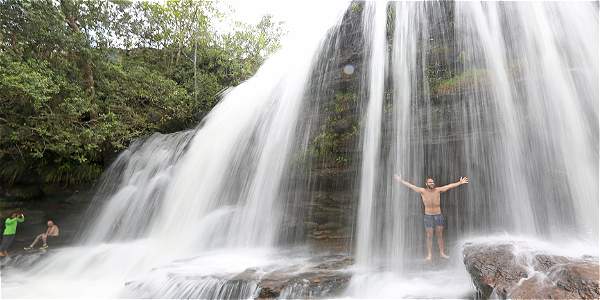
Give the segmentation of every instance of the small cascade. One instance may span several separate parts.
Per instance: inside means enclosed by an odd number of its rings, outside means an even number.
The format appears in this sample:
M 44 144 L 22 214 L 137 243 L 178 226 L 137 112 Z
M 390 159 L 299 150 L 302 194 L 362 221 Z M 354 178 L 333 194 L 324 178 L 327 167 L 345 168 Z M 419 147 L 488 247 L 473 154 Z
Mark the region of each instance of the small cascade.
M 81 241 L 85 243 L 94 243 L 137 238 L 144 236 L 147 232 L 148 226 L 152 223 L 165 201 L 165 189 L 173 179 L 173 168 L 180 158 L 194 134 L 194 130 L 179 133 L 163 135 L 157 133 L 147 138 L 135 141 L 128 149 L 119 155 L 102 177 L 88 214 L 88 219 L 94 220 L 82 234 Z

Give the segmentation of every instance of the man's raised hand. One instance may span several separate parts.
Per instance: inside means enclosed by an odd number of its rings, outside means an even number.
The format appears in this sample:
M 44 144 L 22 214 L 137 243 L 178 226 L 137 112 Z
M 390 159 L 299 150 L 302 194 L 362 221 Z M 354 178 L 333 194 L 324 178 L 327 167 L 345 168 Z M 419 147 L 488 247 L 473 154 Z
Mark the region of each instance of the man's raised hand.
M 397 181 L 401 181 L 402 180 L 400 176 L 398 174 L 394 174 L 393 178 Z
M 468 182 L 468 177 L 461 177 L 459 181 L 461 184 L 468 184 L 469 180 Z

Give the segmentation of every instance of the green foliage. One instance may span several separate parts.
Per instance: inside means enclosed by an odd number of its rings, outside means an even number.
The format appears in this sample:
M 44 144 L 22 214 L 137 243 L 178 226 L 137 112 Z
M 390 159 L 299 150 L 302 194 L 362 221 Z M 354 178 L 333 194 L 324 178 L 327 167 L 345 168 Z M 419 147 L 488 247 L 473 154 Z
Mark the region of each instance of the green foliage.
M 357 2 L 352 2 L 351 5 L 351 11 L 354 13 L 361 13 L 363 9 L 364 5 L 363 3 Z
M 199 121 L 196 116 L 203 115 L 217 103 L 219 92 L 250 77 L 269 54 L 277 48 L 282 31 L 268 16 L 255 25 L 239 23 L 228 33 L 215 31 L 216 24 L 227 18 L 218 9 L 215 1 L 179 0 L 134 2 L 122 0 L 103 1 L 91 0 L 0 0 L 0 164 L 0 179 L 5 182 L 47 182 L 71 185 L 92 181 L 97 178 L 114 153 L 127 147 L 131 140 L 155 131 L 166 133 L 189 128 Z

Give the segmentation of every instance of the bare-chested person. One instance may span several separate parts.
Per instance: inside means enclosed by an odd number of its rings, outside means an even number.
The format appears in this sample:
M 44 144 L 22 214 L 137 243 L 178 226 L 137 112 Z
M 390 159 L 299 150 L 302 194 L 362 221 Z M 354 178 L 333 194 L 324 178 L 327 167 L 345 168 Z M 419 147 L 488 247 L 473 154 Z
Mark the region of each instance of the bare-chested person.
M 418 187 L 404 180 L 398 175 L 394 175 L 394 179 L 400 182 L 414 191 L 420 194 L 425 208 L 424 217 L 424 225 L 426 230 L 427 242 L 427 248 L 428 254 L 426 258 L 427 261 L 431 261 L 432 257 L 432 241 L 434 226 L 435 223 L 435 232 L 440 253 L 441 258 L 450 258 L 446 255 L 443 237 L 444 222 L 444 218 L 441 211 L 440 202 L 440 193 L 445 192 L 460 185 L 468 183 L 468 177 L 461 177 L 458 182 L 439 187 L 435 186 L 434 179 L 430 177 L 426 178 L 426 187 L 424 188 Z
M 54 237 L 58 237 L 59 235 L 59 227 L 52 221 L 54 220 L 48 220 L 47 223 L 47 230 L 43 233 L 42 233 L 37 236 L 29 247 L 25 247 L 24 250 L 30 250 L 34 248 L 37 243 L 41 240 L 43 244 L 42 243 L 42 247 L 39 249 L 47 249 L 48 247 L 47 242 L 49 238 Z

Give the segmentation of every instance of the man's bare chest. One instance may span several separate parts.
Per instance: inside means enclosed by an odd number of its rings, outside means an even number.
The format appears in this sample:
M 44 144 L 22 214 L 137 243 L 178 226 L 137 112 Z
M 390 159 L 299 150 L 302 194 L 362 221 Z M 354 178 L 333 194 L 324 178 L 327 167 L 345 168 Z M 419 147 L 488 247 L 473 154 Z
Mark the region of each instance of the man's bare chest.
M 431 191 L 433 192 L 426 191 L 425 192 L 421 194 L 422 200 L 423 202 L 426 206 L 431 205 L 439 205 L 440 201 L 440 194 L 439 192 Z

